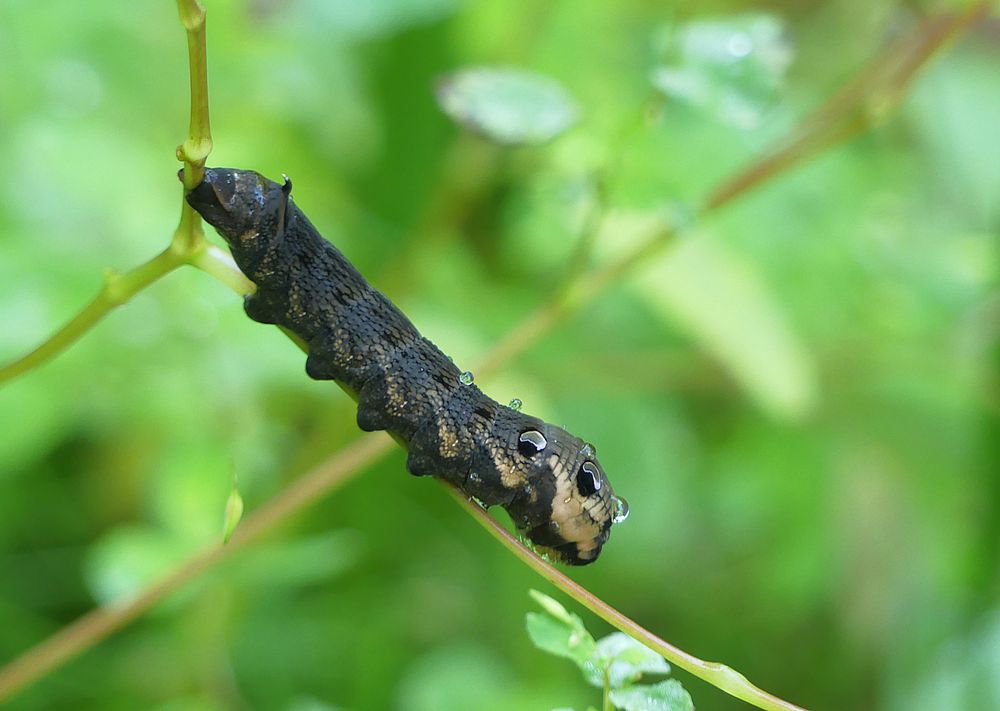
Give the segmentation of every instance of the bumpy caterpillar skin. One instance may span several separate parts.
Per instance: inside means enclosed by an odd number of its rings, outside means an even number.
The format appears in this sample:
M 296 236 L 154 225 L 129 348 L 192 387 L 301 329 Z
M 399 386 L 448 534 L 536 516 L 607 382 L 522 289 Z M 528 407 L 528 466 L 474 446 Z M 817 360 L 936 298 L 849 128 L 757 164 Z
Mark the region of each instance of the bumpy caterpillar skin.
M 434 344 L 422 337 L 415 327 L 383 294 L 371 287 L 351 263 L 319 233 L 290 198 L 291 183 L 280 185 L 252 171 L 219 168 L 206 170 L 204 180 L 189 193 L 186 200 L 228 242 L 238 266 L 259 288 L 244 304 L 251 319 L 288 328 L 308 344 L 307 374 L 314 379 L 338 381 L 358 399 L 358 426 L 365 431 L 387 430 L 408 447 L 407 469 L 413 474 L 442 477 L 486 504 L 505 507 L 518 529 L 553 558 L 568 564 L 584 566 L 597 558 L 614 522 L 623 516 L 624 500 L 616 498 L 591 446 L 562 429 L 497 403 L 482 393 Z

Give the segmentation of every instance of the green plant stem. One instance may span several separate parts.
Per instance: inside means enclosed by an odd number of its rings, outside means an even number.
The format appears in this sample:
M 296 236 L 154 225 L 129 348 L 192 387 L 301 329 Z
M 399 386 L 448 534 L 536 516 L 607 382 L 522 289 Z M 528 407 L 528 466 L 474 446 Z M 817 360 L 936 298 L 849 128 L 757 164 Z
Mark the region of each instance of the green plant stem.
M 135 269 L 124 273 L 108 272 L 105 277 L 103 286 L 95 298 L 58 331 L 31 352 L 0 368 L 0 384 L 37 367 L 64 351 L 98 323 L 109 312 L 127 302 L 137 293 L 184 263 L 184 257 L 171 247 Z
M 243 274 L 236 264 L 229 252 L 213 245 L 209 245 L 191 259 L 190 264 L 212 276 L 239 295 L 248 295 L 256 292 L 256 285 Z
M 244 519 L 228 546 L 213 545 L 191 557 L 167 576 L 125 604 L 94 610 L 0 668 L 0 702 L 132 621 L 168 595 L 292 515 L 311 504 L 391 450 L 391 439 L 379 433 L 365 436 L 302 478 Z M 535 555 L 481 509 L 456 492 L 459 502 L 489 531 L 536 572 L 619 629 L 661 653 L 673 663 L 738 698 L 764 709 L 791 711 L 799 708 L 753 686 L 742 676 L 724 665 L 701 660 L 668 644 L 600 600 Z M 477 368 L 480 373 L 493 371 L 560 323 L 565 317 L 669 244 L 675 230 L 666 228 L 617 261 L 586 274 L 576 286 L 536 311 L 498 343 Z M 200 220 L 186 207 L 170 250 L 122 278 L 143 270 L 172 251 L 185 254 L 163 274 L 184 263 L 194 264 L 243 295 L 251 292 L 252 286 L 223 252 L 200 243 Z M 772 166 L 767 154 L 713 192 L 704 211 L 714 210 L 764 182 L 804 162 L 811 154 L 809 150 L 792 149 L 789 156 Z M 35 352 L 0 371 L 8 378 L 40 364 L 75 340 L 113 306 L 90 315 L 91 305 Z M 939 25 L 919 38 L 919 48 L 900 77 L 909 77 L 938 49 L 984 13 L 988 4 L 982 1 L 962 15 L 951 31 L 943 31 Z M 192 83 L 204 75 L 204 53 L 191 50 L 191 35 L 200 33 L 202 48 L 204 43 L 204 15 L 185 18 L 185 9 L 200 8 L 195 2 L 177 1 L 189 35 L 189 56 L 192 62 Z M 864 102 L 864 92 L 856 88 L 837 98 L 845 104 Z M 207 137 L 207 96 L 205 92 L 203 134 Z M 122 298 L 119 282 L 107 298 Z M 193 108 L 197 91 L 192 87 Z M 207 81 L 199 80 L 207 93 Z M 195 174 L 186 169 L 185 179 Z M 836 137 L 847 138 L 841 130 Z
M 191 264 L 202 269 L 240 293 L 252 293 L 253 284 L 243 276 L 227 254 L 206 242 L 200 217 L 182 198 L 181 216 L 168 248 L 149 261 L 125 273 L 108 272 L 103 287 L 96 297 L 70 320 L 66 325 L 29 353 L 0 368 L 0 384 L 36 368 L 62 352 L 92 328 L 108 313 L 160 278 L 182 265 Z M 201 181 L 205 161 L 212 147 L 208 105 L 207 62 L 204 10 L 196 0 L 178 0 L 178 10 L 187 34 L 191 96 L 191 115 L 187 140 L 177 150 L 177 158 L 185 162 L 183 178 L 185 192 Z
M 709 193 L 703 206 L 703 213 L 719 208 L 794 165 L 798 165 L 833 145 L 846 141 L 882 122 L 898 108 L 908 87 L 918 73 L 938 51 L 986 16 L 990 7 L 990 0 L 979 0 L 959 12 L 926 18 L 902 35 L 869 61 L 846 83 L 820 106 L 811 112 L 790 132 L 771 145 L 747 167 L 721 183 Z
M 756 687 L 742 675 L 726 665 L 702 660 L 683 651 L 650 632 L 568 577 L 527 547 L 496 520 L 452 484 L 443 483 L 462 507 L 495 538 L 530 568 L 585 607 L 621 631 L 656 651 L 673 664 L 735 697 L 766 711 L 804 711 L 801 707 L 794 705 Z
M 178 159 L 185 161 L 185 169 L 183 178 L 185 190 L 191 190 L 202 180 L 205 162 L 213 147 L 210 124 L 207 71 L 206 16 L 204 9 L 197 0 L 177 0 L 178 11 L 187 36 L 191 99 L 190 104 L 190 118 L 188 136 L 186 140 L 177 150 Z

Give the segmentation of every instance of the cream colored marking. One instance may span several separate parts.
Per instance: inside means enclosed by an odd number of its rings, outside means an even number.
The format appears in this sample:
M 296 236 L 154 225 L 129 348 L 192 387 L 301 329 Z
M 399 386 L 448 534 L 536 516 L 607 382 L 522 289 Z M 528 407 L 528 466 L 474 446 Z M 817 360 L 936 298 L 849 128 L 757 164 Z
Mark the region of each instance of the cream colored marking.
M 387 393 L 389 401 L 389 409 L 393 414 L 400 415 L 404 413 L 407 402 L 405 395 L 405 388 L 401 390 L 399 384 L 396 380 L 388 380 L 387 385 Z
M 524 472 L 518 469 L 514 463 L 503 449 L 494 448 L 491 455 L 497 469 L 500 473 L 503 486 L 509 489 L 516 488 L 522 486 L 526 483 L 527 478 Z M 535 496 L 533 492 L 532 501 L 534 501 Z
M 438 437 L 440 442 L 439 451 L 442 456 L 447 459 L 457 457 L 458 453 L 458 437 L 448 428 L 446 420 L 442 419 L 438 421 Z
M 576 543 L 579 557 L 589 557 L 582 554 L 597 548 L 596 540 L 602 532 L 601 527 L 596 523 L 582 503 L 573 481 L 566 471 L 565 465 L 555 454 L 549 458 L 549 464 L 556 476 L 556 489 L 552 502 L 552 515 L 551 520 L 559 525 L 559 535 L 567 541 Z

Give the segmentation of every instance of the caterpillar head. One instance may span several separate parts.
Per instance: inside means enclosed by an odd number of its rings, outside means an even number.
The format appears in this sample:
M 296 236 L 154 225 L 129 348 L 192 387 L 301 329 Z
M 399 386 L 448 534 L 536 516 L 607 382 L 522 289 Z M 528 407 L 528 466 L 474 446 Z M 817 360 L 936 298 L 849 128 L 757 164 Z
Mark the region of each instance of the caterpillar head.
M 234 248 L 241 248 L 249 253 L 265 248 L 263 242 L 272 235 L 281 233 L 291 187 L 287 177 L 283 186 L 253 171 L 223 168 L 205 169 L 203 180 L 187 194 L 187 202 Z
M 622 521 L 628 514 L 628 506 L 624 499 L 616 496 L 597 458 L 595 448 L 556 426 L 543 423 L 537 427 L 532 426 L 517 435 L 518 454 L 531 462 L 528 478 L 532 483 L 530 499 L 525 505 L 526 514 L 515 520 L 524 533 L 543 553 L 560 562 L 572 565 L 585 565 L 596 560 L 609 536 L 612 524 Z

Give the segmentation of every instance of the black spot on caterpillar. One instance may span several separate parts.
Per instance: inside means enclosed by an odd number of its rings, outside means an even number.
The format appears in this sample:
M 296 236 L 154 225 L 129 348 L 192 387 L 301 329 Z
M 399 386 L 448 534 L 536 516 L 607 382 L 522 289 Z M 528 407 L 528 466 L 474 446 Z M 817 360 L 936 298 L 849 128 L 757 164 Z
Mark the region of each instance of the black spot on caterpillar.
M 306 371 L 311 378 L 336 380 L 358 399 L 358 426 L 365 431 L 385 429 L 408 447 L 407 469 L 413 474 L 442 477 L 485 504 L 505 507 L 517 528 L 548 555 L 564 563 L 582 565 L 595 561 L 609 536 L 611 525 L 627 515 L 627 504 L 613 492 L 592 446 L 562 429 L 498 403 L 486 396 L 381 293 L 373 288 L 337 249 L 324 239 L 290 197 L 291 183 L 280 185 L 252 171 L 216 168 L 206 170 L 203 181 L 187 195 L 188 203 L 225 238 L 239 267 L 257 286 L 257 292 L 245 300 L 245 311 L 255 321 L 287 327 L 308 345 Z

